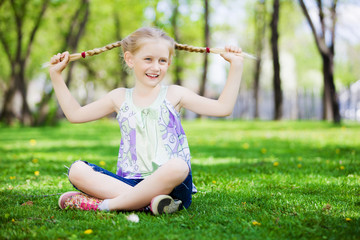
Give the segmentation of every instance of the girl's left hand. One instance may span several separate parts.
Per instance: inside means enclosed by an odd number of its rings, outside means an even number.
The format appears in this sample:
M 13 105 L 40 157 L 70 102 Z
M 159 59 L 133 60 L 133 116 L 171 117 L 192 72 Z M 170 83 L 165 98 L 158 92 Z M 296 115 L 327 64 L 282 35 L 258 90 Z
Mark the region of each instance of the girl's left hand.
M 225 60 L 231 63 L 233 63 L 233 61 L 238 61 L 242 63 L 243 59 L 242 55 L 241 57 L 240 55 L 242 51 L 241 48 L 234 46 L 226 46 L 225 49 L 226 53 L 219 54 L 225 59 Z

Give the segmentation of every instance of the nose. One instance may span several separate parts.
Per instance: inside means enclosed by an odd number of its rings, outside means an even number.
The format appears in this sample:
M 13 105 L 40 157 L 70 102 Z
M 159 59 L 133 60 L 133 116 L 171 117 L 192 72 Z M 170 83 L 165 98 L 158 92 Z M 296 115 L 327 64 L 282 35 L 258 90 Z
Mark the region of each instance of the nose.
M 159 71 L 160 70 L 160 66 L 158 62 L 156 61 L 155 60 L 151 66 L 151 69 L 155 71 Z

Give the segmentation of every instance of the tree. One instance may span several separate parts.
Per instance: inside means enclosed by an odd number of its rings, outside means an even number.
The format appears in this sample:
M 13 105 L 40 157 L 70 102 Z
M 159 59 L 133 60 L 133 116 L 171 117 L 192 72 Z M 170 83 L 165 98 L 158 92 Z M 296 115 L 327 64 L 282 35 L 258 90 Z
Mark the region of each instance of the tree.
M 278 41 L 279 37 L 278 28 L 279 16 L 280 4 L 279 0 L 274 0 L 273 5 L 273 11 L 271 25 L 270 23 L 271 29 L 271 43 L 273 59 L 274 79 L 273 77 L 274 95 L 274 120 L 280 120 L 282 116 L 282 103 L 283 99 L 281 86 L 280 69 L 279 56 Z
M 89 16 L 90 12 L 89 7 L 90 5 L 89 0 L 82 0 L 78 8 L 72 17 L 68 27 L 67 33 L 65 34 L 63 46 L 61 47 L 60 52 L 68 51 L 70 52 L 77 52 L 79 42 L 84 33 L 85 29 Z M 45 91 L 39 104 L 35 125 L 43 125 L 47 122 L 55 122 L 56 114 L 49 115 L 49 102 L 53 95 L 54 91 L 53 90 L 47 93 Z M 72 80 L 72 75 L 76 62 L 70 62 L 68 67 L 67 73 L 65 81 L 68 88 Z
M 210 46 L 210 39 L 209 20 L 209 0 L 204 0 L 204 38 L 205 46 L 208 47 Z M 200 84 L 199 95 L 204 96 L 205 94 L 205 89 L 207 77 L 208 59 L 208 55 L 204 53 L 203 72 L 201 82 Z
M 299 0 L 301 7 L 309 25 L 314 36 L 317 48 L 319 51 L 322 58 L 322 67 L 324 83 L 323 106 L 323 120 L 331 120 L 335 123 L 340 123 L 341 119 L 339 108 L 338 98 L 334 82 L 334 58 L 335 50 L 334 52 L 335 40 L 336 12 L 337 0 L 331 1 L 327 9 L 321 0 L 316 1 L 320 26 L 319 29 L 316 29 L 314 21 L 310 16 L 309 12 L 309 8 L 305 4 L 303 0 Z M 330 24 L 327 24 L 325 20 L 325 12 L 326 14 L 328 9 Z
M 4 7 L 2 5 L 10 6 L 11 10 L 7 11 L 1 9 L 2 21 L 4 21 L 0 29 L 0 40 L 11 67 L 9 85 L 4 95 L 4 102 L 0 118 L 0 121 L 10 124 L 17 116 L 19 118 L 21 123 L 25 125 L 29 125 L 32 124 L 33 120 L 27 100 L 27 90 L 25 70 L 28 62 L 32 47 L 34 41 L 44 15 L 48 7 L 49 0 L 44 0 L 40 2 L 30 4 L 30 1 L 23 0 L 21 1 L 9 0 L 4 4 L 5 0 L 1 2 L 0 7 Z M 16 95 L 21 96 L 21 110 L 19 114 L 16 113 L 14 99 Z M 25 28 L 25 22 L 27 24 L 32 23 L 32 28 Z
M 255 4 L 255 12 L 254 16 L 255 28 L 255 50 L 257 59 L 255 65 L 254 83 L 253 88 L 254 86 L 254 92 L 253 94 L 255 102 L 254 118 L 258 118 L 259 116 L 259 87 L 261 68 L 262 58 L 262 54 L 264 46 L 265 33 L 266 27 L 266 9 L 265 0 L 258 0 Z
M 171 23 L 175 42 L 180 43 L 181 43 L 180 38 L 178 23 L 179 7 L 179 5 L 178 0 L 174 0 L 172 1 L 173 5 L 173 11 L 171 19 Z M 181 54 L 182 53 L 178 52 L 176 57 L 173 59 L 173 63 L 175 66 L 174 75 L 175 81 L 173 82 L 178 85 L 182 85 L 182 81 L 181 76 L 183 68 L 182 67 L 180 63 L 180 58 Z

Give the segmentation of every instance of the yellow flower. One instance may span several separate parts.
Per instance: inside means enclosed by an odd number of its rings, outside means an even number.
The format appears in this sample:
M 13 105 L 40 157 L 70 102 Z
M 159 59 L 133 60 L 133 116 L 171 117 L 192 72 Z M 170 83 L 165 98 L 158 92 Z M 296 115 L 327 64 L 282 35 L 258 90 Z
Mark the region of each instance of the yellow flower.
M 277 167 L 279 164 L 279 162 L 275 162 L 274 161 L 273 166 Z
M 31 146 L 35 146 L 36 144 L 36 140 L 34 139 L 32 139 L 29 141 Z
M 38 159 L 35 158 L 33 159 L 32 160 L 33 163 L 38 163 Z
M 105 166 L 107 164 L 103 161 L 99 161 L 101 162 L 99 163 L 101 166 Z
M 15 219 L 12 219 L 12 222 L 15 222 Z
M 216 181 L 214 180 L 211 182 L 214 184 L 216 184 Z
M 265 154 L 267 151 L 265 148 L 262 148 L 261 151 L 261 153 Z
M 39 171 L 35 171 L 34 174 L 35 176 L 39 176 L 40 172 Z
M 297 167 L 300 168 L 302 167 L 302 164 L 298 164 Z
M 16 179 L 16 176 L 10 176 L 10 180 L 12 180 Z
M 353 221 L 351 220 L 353 219 L 349 218 L 344 219 L 348 222 Z
M 246 202 L 242 202 L 243 205 L 246 205 Z
M 255 226 L 260 226 L 262 224 L 258 222 L 254 220 L 253 219 L 252 224 Z
M 92 234 L 93 232 L 93 230 L 92 229 L 88 229 L 84 231 L 84 234 Z
M 245 143 L 242 145 L 243 149 L 249 149 L 249 147 L 250 147 L 248 143 Z
M 344 166 L 340 166 L 340 169 L 343 170 L 346 168 Z

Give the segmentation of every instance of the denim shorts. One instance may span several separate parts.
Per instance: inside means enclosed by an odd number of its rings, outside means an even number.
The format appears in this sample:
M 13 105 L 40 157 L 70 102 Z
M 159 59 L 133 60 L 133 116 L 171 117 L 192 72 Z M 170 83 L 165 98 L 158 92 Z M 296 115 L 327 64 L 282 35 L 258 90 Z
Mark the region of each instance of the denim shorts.
M 183 207 L 187 209 L 191 204 L 192 200 L 192 177 L 191 170 L 189 174 L 187 177 L 180 185 L 176 186 L 173 190 L 169 195 L 174 199 L 177 199 L 182 201 Z M 144 179 L 128 179 L 117 175 L 113 173 L 94 164 L 90 163 L 86 161 L 78 160 L 83 162 L 92 167 L 94 171 L 110 176 L 129 185 L 133 187 L 139 183 Z M 70 182 L 74 187 L 75 188 L 80 191 L 79 189 L 78 189 Z M 69 172 L 71 167 L 70 165 Z

